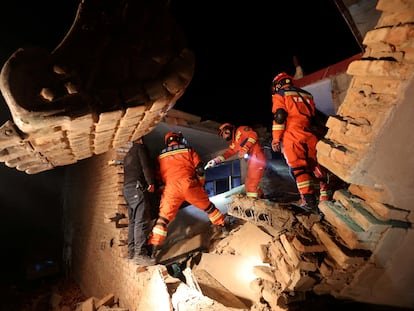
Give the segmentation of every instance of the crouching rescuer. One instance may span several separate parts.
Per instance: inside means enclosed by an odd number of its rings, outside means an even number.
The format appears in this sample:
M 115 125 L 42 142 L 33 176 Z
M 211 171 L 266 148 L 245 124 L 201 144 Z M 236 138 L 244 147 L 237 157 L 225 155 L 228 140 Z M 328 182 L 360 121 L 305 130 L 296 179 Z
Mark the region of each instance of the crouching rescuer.
M 257 199 L 262 197 L 263 193 L 260 187 L 260 182 L 265 172 L 265 169 L 267 165 L 267 160 L 263 150 L 258 141 L 258 134 L 249 126 L 241 126 L 237 127 L 230 123 L 224 123 L 219 128 L 218 135 L 226 141 L 229 145 L 227 149 L 220 155 L 209 161 L 205 167 L 205 169 L 213 167 L 231 157 L 237 153 L 239 158 L 247 161 L 247 169 L 245 183 L 246 196 L 253 199 Z
M 152 257 L 155 257 L 155 253 L 159 245 L 161 245 L 167 236 L 167 231 L 169 223 L 175 218 L 178 211 L 184 202 L 186 202 L 207 213 L 209 219 L 213 225 L 224 227 L 225 215 L 209 200 L 208 193 L 204 190 L 205 175 L 203 162 L 196 151 L 191 147 L 186 144 L 181 133 L 170 132 L 165 135 L 164 141 L 166 146 L 161 152 L 158 157 L 160 176 L 164 185 L 164 189 L 161 198 L 158 218 L 153 228 L 148 241 L 152 253 Z

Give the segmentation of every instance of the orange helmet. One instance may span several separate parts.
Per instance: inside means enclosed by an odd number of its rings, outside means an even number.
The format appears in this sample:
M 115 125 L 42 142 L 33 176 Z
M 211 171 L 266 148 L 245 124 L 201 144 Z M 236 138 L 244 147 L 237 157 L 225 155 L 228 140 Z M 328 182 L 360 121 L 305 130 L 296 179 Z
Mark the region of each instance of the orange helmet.
M 224 131 L 229 130 L 230 130 L 231 134 L 228 140 L 231 140 L 233 136 L 235 128 L 235 126 L 233 124 L 229 123 L 223 123 L 219 128 L 218 135 L 221 137 Z
M 288 85 L 293 85 L 294 79 L 293 77 L 289 75 L 285 72 L 281 72 L 274 77 L 272 84 L 272 94 L 273 94 L 281 89 L 283 86 Z
M 172 144 L 170 143 L 177 142 L 175 143 L 180 143 L 182 138 L 182 134 L 181 136 L 180 133 L 173 132 L 169 132 L 165 135 L 164 140 L 164 142 L 166 146 L 168 146 Z

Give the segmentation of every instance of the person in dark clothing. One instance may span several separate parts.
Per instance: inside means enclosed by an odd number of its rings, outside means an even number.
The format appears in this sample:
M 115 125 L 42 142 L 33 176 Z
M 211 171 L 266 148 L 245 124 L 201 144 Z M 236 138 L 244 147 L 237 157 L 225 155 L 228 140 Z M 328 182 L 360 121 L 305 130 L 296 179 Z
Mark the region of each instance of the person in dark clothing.
M 148 236 L 151 229 L 150 226 L 152 210 L 150 193 L 155 191 L 155 170 L 149 156 L 148 150 L 144 143 L 142 137 L 132 143 L 132 145 L 124 159 L 124 174 L 123 195 L 127 204 L 129 221 L 128 228 L 128 258 L 133 260 L 135 264 L 144 266 L 155 265 L 155 260 L 148 255 L 147 242 Z

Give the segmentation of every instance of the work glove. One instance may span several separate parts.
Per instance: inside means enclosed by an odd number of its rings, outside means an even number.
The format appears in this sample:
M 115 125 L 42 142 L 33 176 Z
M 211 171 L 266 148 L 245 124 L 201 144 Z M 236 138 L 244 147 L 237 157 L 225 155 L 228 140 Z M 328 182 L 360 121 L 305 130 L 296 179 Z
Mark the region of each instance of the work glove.
M 245 148 L 241 148 L 238 153 L 238 157 L 241 159 L 243 158 L 247 158 L 247 150 Z
M 272 143 L 272 150 L 275 152 L 280 152 L 281 150 L 281 141 L 275 140 L 273 140 Z
M 217 164 L 216 163 L 215 159 L 210 160 L 207 164 L 206 164 L 204 168 L 205 170 L 213 167 Z

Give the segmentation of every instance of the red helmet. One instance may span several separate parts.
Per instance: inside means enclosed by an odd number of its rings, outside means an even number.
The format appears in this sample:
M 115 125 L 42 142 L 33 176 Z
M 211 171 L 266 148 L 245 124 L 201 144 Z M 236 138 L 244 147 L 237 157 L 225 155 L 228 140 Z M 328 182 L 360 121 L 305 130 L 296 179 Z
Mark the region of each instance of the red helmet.
M 233 136 L 235 128 L 235 126 L 233 124 L 229 123 L 223 123 L 219 128 L 218 135 L 221 137 L 224 131 L 229 130 L 230 130 L 231 134 L 228 140 L 231 140 Z
M 294 79 L 293 77 L 289 75 L 285 72 L 281 72 L 274 77 L 272 84 L 272 94 L 273 94 L 281 89 L 279 88 L 281 88 L 286 85 L 293 85 Z
M 168 146 L 172 144 L 173 142 L 180 143 L 181 141 L 182 136 L 178 133 L 174 132 L 169 132 L 165 135 L 164 140 L 164 142 L 166 146 Z

